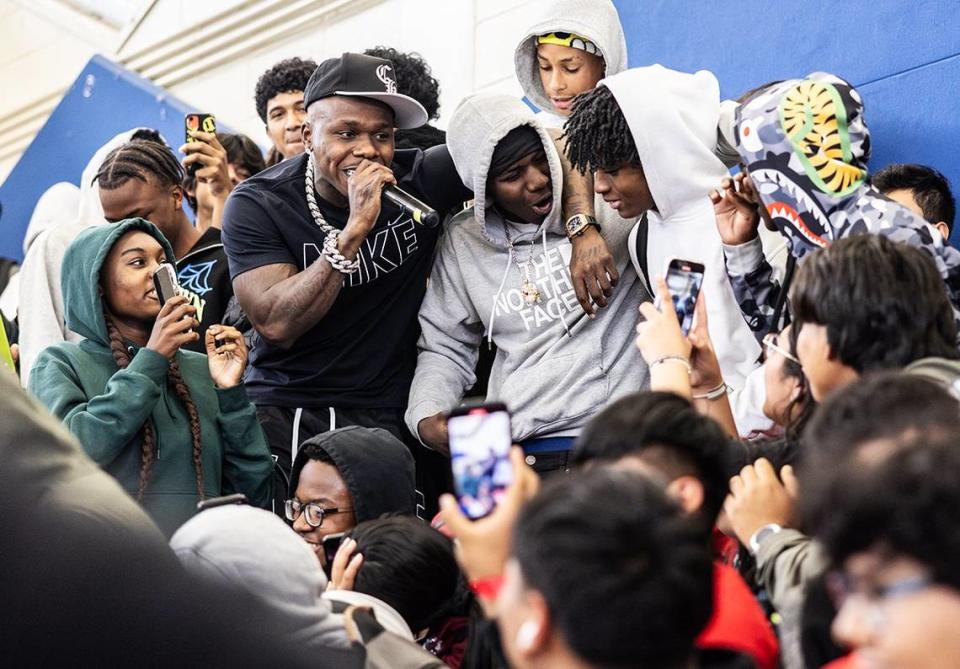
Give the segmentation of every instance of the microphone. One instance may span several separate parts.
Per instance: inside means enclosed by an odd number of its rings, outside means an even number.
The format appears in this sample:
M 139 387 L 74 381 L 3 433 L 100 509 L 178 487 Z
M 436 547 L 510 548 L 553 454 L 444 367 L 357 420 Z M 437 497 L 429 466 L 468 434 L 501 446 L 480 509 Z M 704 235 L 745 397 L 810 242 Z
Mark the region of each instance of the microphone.
M 418 199 L 392 184 L 386 184 L 382 191 L 382 198 L 390 202 L 411 215 L 414 221 L 429 228 L 436 227 L 440 221 L 436 211 Z

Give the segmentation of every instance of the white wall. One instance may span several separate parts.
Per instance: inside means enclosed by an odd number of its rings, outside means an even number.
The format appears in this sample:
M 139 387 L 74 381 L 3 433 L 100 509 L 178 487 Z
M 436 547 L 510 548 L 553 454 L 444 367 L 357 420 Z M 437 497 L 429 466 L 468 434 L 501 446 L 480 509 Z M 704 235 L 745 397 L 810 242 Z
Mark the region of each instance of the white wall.
M 350 0 L 330 19 L 310 24 L 306 29 L 286 33 L 205 72 L 169 86 L 172 93 L 198 108 L 215 113 L 226 123 L 265 145 L 267 141 L 253 102 L 254 83 L 262 72 L 277 61 L 291 56 L 310 57 L 318 61 L 345 51 L 357 51 L 380 44 L 423 54 L 441 85 L 441 128 L 461 98 L 476 90 L 493 90 L 521 95 L 513 73 L 512 52 L 535 11 L 548 0 Z M 226 12 L 229 17 L 260 9 L 280 12 L 303 6 L 304 16 L 324 2 L 317 0 L 159 0 L 121 50 L 116 52 L 124 33 L 81 14 L 55 0 L 0 0 L 0 116 L 0 180 L 6 177 L 37 127 L 20 126 L 19 135 L 1 125 L 9 113 L 68 86 L 94 52 L 122 60 L 159 44 L 182 31 L 199 32 L 230 20 L 217 17 Z M 144 57 L 129 62 L 136 70 Z

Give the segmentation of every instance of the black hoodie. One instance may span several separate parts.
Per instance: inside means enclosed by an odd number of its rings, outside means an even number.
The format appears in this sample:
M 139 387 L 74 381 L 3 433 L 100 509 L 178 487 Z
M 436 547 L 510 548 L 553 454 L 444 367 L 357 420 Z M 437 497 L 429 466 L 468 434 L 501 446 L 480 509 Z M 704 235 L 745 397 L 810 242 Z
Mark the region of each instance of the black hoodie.
M 357 523 L 379 518 L 385 514 L 414 515 L 416 510 L 414 460 L 409 450 L 400 440 L 384 429 L 349 426 L 319 434 L 302 443 L 293 468 L 294 477 L 291 483 L 291 496 L 295 493 L 301 471 L 307 460 L 304 450 L 309 445 L 317 447 L 330 457 L 350 491 Z

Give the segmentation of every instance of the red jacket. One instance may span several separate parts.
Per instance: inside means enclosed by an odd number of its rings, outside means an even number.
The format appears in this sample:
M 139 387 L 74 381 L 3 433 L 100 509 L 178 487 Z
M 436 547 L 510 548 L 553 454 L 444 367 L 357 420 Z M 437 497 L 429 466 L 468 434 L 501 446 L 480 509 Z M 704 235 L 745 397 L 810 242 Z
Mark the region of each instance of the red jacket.
M 726 565 L 714 563 L 714 614 L 697 640 L 697 648 L 702 649 L 722 649 L 736 651 L 753 657 L 759 669 L 774 669 L 778 666 L 779 646 L 776 636 L 756 598 L 738 572 Z

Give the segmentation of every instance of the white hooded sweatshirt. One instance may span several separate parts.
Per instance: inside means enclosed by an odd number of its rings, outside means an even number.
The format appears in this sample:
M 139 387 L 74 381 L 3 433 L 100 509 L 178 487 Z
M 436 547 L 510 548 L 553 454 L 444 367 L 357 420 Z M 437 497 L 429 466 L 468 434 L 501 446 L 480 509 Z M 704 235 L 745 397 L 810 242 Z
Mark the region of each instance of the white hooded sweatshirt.
M 20 272 L 19 334 L 21 381 L 25 387 L 31 369 L 39 353 L 48 346 L 66 341 L 79 342 L 82 338 L 66 328 L 60 282 L 62 262 L 66 249 L 79 234 L 90 225 L 105 224 L 97 183 L 92 182 L 106 156 L 114 149 L 128 141 L 141 128 L 134 128 L 115 136 L 95 153 L 84 169 L 80 180 L 79 207 L 63 222 L 49 227 L 38 235 L 31 243 Z
M 553 141 L 523 102 L 509 96 L 488 94 L 467 97 L 454 112 L 447 134 L 447 144 L 461 179 L 475 194 L 475 206 L 460 213 L 446 226 L 419 316 L 422 331 L 415 375 L 411 387 L 405 422 L 415 436 L 420 420 L 454 408 L 475 380 L 474 370 L 481 343 L 491 338 L 498 348 L 488 385 L 488 399 L 504 401 L 511 410 L 515 440 L 553 436 L 574 436 L 593 413 L 609 402 L 649 385 L 648 370 L 634 344 L 638 305 L 650 297 L 645 284 L 631 266 L 626 245 L 630 227 L 607 206 L 600 209 L 601 232 L 616 261 L 621 276 L 610 303 L 592 320 L 585 315 L 576 298 L 569 270 L 571 246 L 564 233 L 561 217 L 562 166 Z M 535 128 L 543 144 L 553 185 L 553 207 L 540 227 L 529 225 L 526 233 L 507 223 L 485 188 L 495 147 L 511 130 L 524 124 Z M 542 298 L 535 305 L 525 302 L 521 291 L 524 275 L 520 267 L 525 265 Z M 510 225 L 513 249 L 507 239 L 506 225 Z
M 313 647 L 345 648 L 350 644 L 340 616 L 334 615 L 331 605 L 323 596 L 327 586 L 327 579 L 315 555 L 306 542 L 273 513 L 245 505 L 229 505 L 203 511 L 186 522 L 171 538 L 170 546 L 188 572 L 209 582 L 247 592 L 261 599 L 284 625 L 290 643 Z
M 672 257 L 704 263 L 705 275 L 702 289 L 707 302 L 710 332 L 726 382 L 738 389 L 757 364 L 760 347 L 744 320 L 726 274 L 723 251 L 713 208 L 708 195 L 730 172 L 714 154 L 720 108 L 719 85 L 714 75 L 705 70 L 690 75 L 654 65 L 628 70 L 601 81 L 614 95 L 629 125 L 657 212 L 648 212 L 648 236 L 647 261 L 651 278 L 665 273 L 668 261 Z
M 616 9 L 611 0 L 556 0 L 543 3 L 543 10 L 531 25 L 515 50 L 515 65 L 517 77 L 527 98 L 541 110 L 536 119 L 547 128 L 561 128 L 567 118 L 555 113 L 553 105 L 543 88 L 536 53 L 538 36 L 554 32 L 572 32 L 588 39 L 596 45 L 605 62 L 605 76 L 609 77 L 622 71 L 627 67 L 627 48 L 622 26 Z
M 25 256 L 36 238 L 47 229 L 71 220 L 75 217 L 79 203 L 79 189 L 70 182 L 59 182 L 48 188 L 38 200 L 30 219 L 24 238 L 22 248 Z M 11 321 L 18 317 L 21 278 L 19 270 L 10 279 L 0 298 L 0 312 Z

